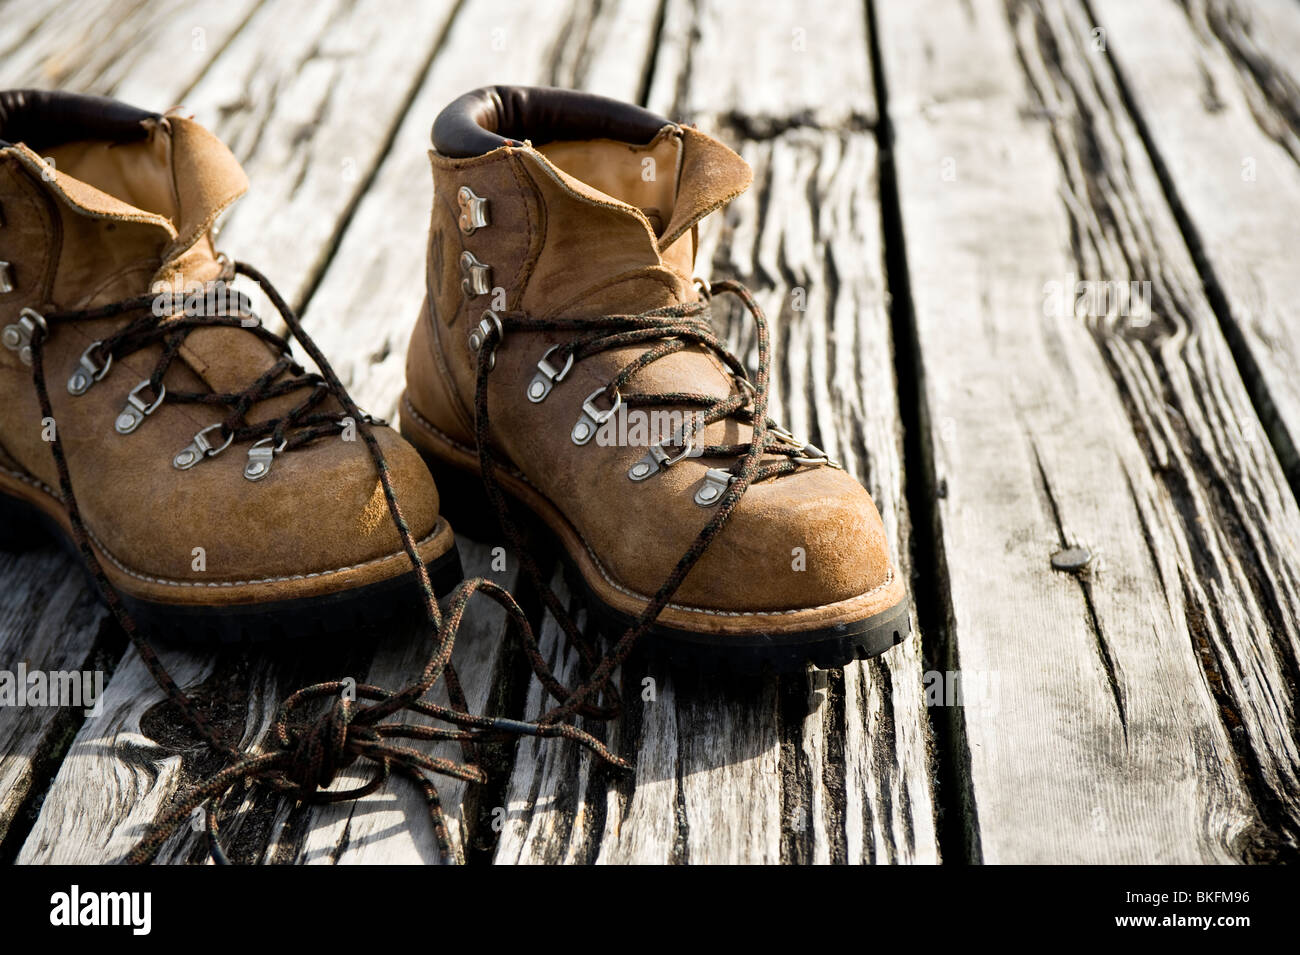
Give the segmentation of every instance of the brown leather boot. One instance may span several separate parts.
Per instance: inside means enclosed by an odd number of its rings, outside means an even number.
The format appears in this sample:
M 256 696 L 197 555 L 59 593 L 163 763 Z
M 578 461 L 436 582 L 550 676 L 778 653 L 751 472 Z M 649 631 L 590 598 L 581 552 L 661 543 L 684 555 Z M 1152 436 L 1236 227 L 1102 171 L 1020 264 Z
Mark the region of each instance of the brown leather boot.
M 481 500 L 499 487 L 558 538 L 600 614 L 622 626 L 640 618 L 673 655 L 737 665 L 836 665 L 885 651 L 909 632 L 905 585 L 891 564 L 879 514 L 866 491 L 824 454 L 766 419 L 766 337 L 760 332 L 760 371 L 752 381 L 713 333 L 707 314 L 709 293 L 692 280 L 698 221 L 747 189 L 753 175 L 745 162 L 721 142 L 636 107 L 573 91 L 494 87 L 466 94 L 445 109 L 434 124 L 432 159 L 434 188 L 425 306 L 410 343 L 401 430 L 429 459 L 457 524 L 492 509 Z M 720 282 L 712 292 L 736 291 L 763 322 L 744 289 Z
M 388 510 L 361 422 L 350 420 L 332 372 L 308 373 L 293 360 L 283 339 L 261 327 L 246 298 L 225 284 L 237 269 L 214 251 L 210 230 L 217 216 L 247 189 L 247 180 L 232 154 L 204 128 L 180 116 L 162 116 L 98 98 L 33 91 L 0 92 L 0 432 L 0 536 L 17 545 L 40 525 L 68 540 L 77 537 L 65 490 L 71 488 L 93 555 L 81 555 L 88 568 L 97 563 L 146 634 L 229 639 L 330 631 L 382 617 L 413 589 L 412 567 Z M 443 588 L 460 578 L 451 529 L 439 516 L 437 491 L 419 455 L 387 427 L 373 430 L 420 554 Z M 254 269 L 238 268 L 267 287 Z

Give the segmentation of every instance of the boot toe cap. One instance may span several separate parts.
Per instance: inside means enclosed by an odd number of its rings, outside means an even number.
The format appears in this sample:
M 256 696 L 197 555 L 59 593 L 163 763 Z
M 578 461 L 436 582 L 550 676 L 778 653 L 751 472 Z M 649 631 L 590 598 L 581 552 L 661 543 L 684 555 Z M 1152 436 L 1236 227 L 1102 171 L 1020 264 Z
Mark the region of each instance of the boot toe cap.
M 732 611 L 789 611 L 819 608 L 860 597 L 886 585 L 892 579 L 889 551 L 882 520 L 867 490 L 842 470 L 820 467 L 751 486 L 726 525 L 686 580 L 674 601 Z
M 184 472 L 159 467 L 155 495 L 131 497 L 132 505 L 94 521 L 116 560 L 136 577 L 177 583 L 179 589 L 205 585 L 216 587 L 286 584 L 333 576 L 335 585 L 354 586 L 410 571 L 376 468 L 359 433 L 353 443 L 331 436 L 274 457 L 268 476 L 252 482 L 243 475 L 248 456 L 231 450 Z M 405 522 L 417 543 L 429 539 L 439 529 L 439 500 L 431 475 L 418 453 L 389 428 L 375 429 Z

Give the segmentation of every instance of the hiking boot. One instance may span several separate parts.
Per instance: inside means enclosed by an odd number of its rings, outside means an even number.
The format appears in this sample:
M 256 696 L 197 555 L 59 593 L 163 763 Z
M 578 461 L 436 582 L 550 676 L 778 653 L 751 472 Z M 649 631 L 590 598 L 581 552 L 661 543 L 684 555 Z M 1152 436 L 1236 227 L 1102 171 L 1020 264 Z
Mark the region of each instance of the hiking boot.
M 293 359 L 283 338 L 262 327 L 247 298 L 228 284 L 239 271 L 263 285 L 279 308 L 283 303 L 258 272 L 215 254 L 211 233 L 215 219 L 248 188 L 245 175 L 227 148 L 195 122 L 178 115 L 159 115 L 95 97 L 36 91 L 0 92 L 0 452 L 0 534 L 10 546 L 31 544 L 46 529 L 66 542 L 81 539 L 72 510 L 78 512 L 92 556 L 73 548 L 92 572 L 96 563 L 145 633 L 164 637 L 238 639 L 326 632 L 372 622 L 417 595 L 411 562 L 394 525 L 361 422 L 348 414 L 331 371 L 307 372 Z M 439 516 L 436 487 L 419 455 L 389 428 L 372 428 L 420 555 L 442 589 L 460 577 L 451 528 Z M 42 395 L 33 373 L 39 372 L 52 414 L 42 414 Z
M 494 513 L 493 489 L 505 491 L 509 512 L 535 516 L 557 541 L 599 616 L 620 627 L 640 618 L 674 657 L 741 667 L 836 666 L 885 651 L 910 631 L 904 583 L 891 563 L 881 520 L 866 490 L 822 452 L 766 419 L 766 355 L 753 381 L 713 332 L 706 313 L 711 296 L 734 291 L 761 325 L 761 313 L 743 289 L 730 282 L 708 288 L 692 278 L 699 221 L 749 187 L 753 173 L 739 156 L 715 139 L 631 105 L 572 91 L 492 86 L 459 97 L 438 116 L 433 129 L 434 198 L 427 266 L 428 297 L 411 339 L 400 429 L 428 459 L 457 524 Z

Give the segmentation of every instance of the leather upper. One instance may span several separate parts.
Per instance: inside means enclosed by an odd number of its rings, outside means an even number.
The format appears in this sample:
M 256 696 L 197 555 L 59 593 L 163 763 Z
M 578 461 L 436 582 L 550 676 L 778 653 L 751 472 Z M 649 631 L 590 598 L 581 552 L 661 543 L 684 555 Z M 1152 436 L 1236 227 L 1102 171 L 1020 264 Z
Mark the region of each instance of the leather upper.
M 53 323 L 45 348 L 46 381 L 76 493 L 88 526 L 118 572 L 146 587 L 166 583 L 177 600 L 190 599 L 193 586 L 225 586 L 235 581 L 285 580 L 357 566 L 401 551 L 364 443 L 327 436 L 278 456 L 265 480 L 249 481 L 242 475 L 250 444 L 240 443 L 186 471 L 173 467 L 172 460 L 201 429 L 224 419 L 228 407 L 166 401 L 131 434 L 118 434 L 113 427 L 133 388 L 150 375 L 162 350 L 158 344 L 117 358 L 107 374 L 82 395 L 71 395 L 66 385 L 86 348 L 139 316 Z M 43 313 L 92 307 L 157 290 L 199 287 L 222 272 L 209 234 L 213 221 L 248 185 L 235 159 L 217 139 L 193 121 L 113 107 L 96 114 L 86 102 L 8 96 L 9 119 L 20 99 L 23 115 L 17 129 L 48 127 L 67 114 L 92 124 L 45 130 L 41 152 L 57 159 L 51 166 L 24 141 L 0 148 L 0 260 L 11 262 L 15 289 L 0 296 L 0 326 L 15 322 L 24 306 Z M 268 344 L 240 328 L 201 328 L 190 333 L 163 380 L 170 392 L 242 391 L 273 365 L 277 355 Z M 10 349 L 0 348 L 0 467 L 7 478 L 52 491 L 58 486 L 55 465 L 42 429 L 31 369 Z M 437 489 L 417 453 L 388 428 L 377 428 L 409 524 L 418 541 L 432 532 L 438 517 Z M 278 416 L 305 397 L 301 390 L 257 403 L 246 415 L 250 422 Z M 68 139 L 91 128 L 118 130 L 122 140 Z M 194 547 L 205 548 L 206 568 L 192 567 Z M 52 101 L 57 111 L 42 118 L 33 110 Z M 343 412 L 331 396 L 320 410 Z M 143 138 L 126 131 L 134 124 L 144 130 Z
M 610 138 L 540 147 L 503 145 L 484 155 L 457 157 L 436 148 L 431 157 L 435 185 L 428 269 L 429 299 L 407 355 L 410 411 L 458 447 L 474 448 L 475 356 L 465 336 L 489 307 L 542 318 L 634 313 L 697 298 L 692 279 L 696 223 L 749 185 L 749 167 L 725 145 L 689 127 L 667 126 L 647 143 L 639 130 L 629 143 Z M 540 404 L 529 400 L 525 391 L 547 347 L 579 333 L 511 333 L 498 348 L 488 387 L 492 442 L 529 485 L 563 513 L 616 590 L 645 595 L 655 592 L 713 512 L 692 499 L 708 467 L 728 467 L 734 459 L 689 458 L 641 483 L 629 481 L 628 470 L 647 450 L 645 446 L 574 445 L 569 435 L 585 400 L 648 347 L 625 347 L 582 359 Z M 888 550 L 880 518 L 867 492 L 848 473 L 825 467 L 813 467 L 751 486 L 732 518 L 678 591 L 676 601 L 715 613 L 778 612 L 833 604 L 874 590 L 890 576 Z M 694 347 L 654 362 L 637 373 L 628 390 L 640 393 L 692 392 L 725 397 L 735 386 L 715 355 Z M 661 146 L 677 161 L 657 164 L 659 176 L 670 176 L 672 209 L 645 210 L 638 201 L 661 203 L 660 192 L 626 177 L 628 202 L 567 171 L 583 165 L 608 183 L 619 182 L 608 166 L 622 163 L 634 170 Z M 490 285 L 503 293 L 504 303 L 490 294 L 466 294 L 461 257 L 466 252 L 491 269 Z M 488 226 L 466 232 L 458 222 L 461 188 L 487 200 Z M 747 440 L 750 428 L 727 420 L 710 425 L 701 444 Z

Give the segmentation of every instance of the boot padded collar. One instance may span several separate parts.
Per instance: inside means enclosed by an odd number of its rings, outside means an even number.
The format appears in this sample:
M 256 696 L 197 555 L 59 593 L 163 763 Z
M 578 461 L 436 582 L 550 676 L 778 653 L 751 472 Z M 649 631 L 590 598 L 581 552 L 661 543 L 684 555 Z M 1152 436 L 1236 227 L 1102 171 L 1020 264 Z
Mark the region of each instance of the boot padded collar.
M 433 146 L 438 153 L 450 158 L 467 158 L 485 154 L 504 145 L 520 146 L 525 139 L 539 145 L 553 140 L 605 138 L 639 144 L 649 143 L 663 127 L 673 125 L 670 121 L 638 106 L 580 91 L 543 87 L 489 86 L 462 95 L 446 107 L 435 120 L 432 133 Z
M 22 89 L 0 91 L 0 144 L 24 144 L 36 151 L 78 140 L 138 141 L 150 133 L 146 122 L 161 119 L 159 115 L 126 105 L 107 98 L 54 91 Z

